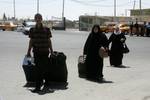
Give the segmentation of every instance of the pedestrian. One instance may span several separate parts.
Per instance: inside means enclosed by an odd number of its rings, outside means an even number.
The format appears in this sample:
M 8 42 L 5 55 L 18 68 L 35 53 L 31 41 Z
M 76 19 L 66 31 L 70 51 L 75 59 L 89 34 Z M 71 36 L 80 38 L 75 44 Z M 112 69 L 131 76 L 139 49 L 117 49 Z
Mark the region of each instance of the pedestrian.
M 31 49 L 33 52 L 34 61 L 35 65 L 36 77 L 36 84 L 35 89 L 31 92 L 36 92 L 34 93 L 41 91 L 41 86 L 44 84 L 46 87 L 48 84 L 48 79 L 47 81 L 45 74 L 46 76 L 46 68 L 48 64 L 48 58 L 49 54 L 53 54 L 52 43 L 50 38 L 52 37 L 51 32 L 49 28 L 43 26 L 42 21 L 42 15 L 38 13 L 36 15 L 35 13 L 34 19 L 36 23 L 35 27 L 32 27 L 29 32 L 29 39 L 30 37 L 29 44 L 27 54 L 27 56 L 31 56 Z
M 135 34 L 138 36 L 139 36 L 139 25 L 137 21 L 136 22 L 134 25 L 134 26 L 136 30 Z
M 26 25 L 26 21 L 24 20 L 22 24 L 24 28 Z
M 143 36 L 146 34 L 146 22 L 145 20 L 141 26 L 141 28 L 140 35 Z
M 150 37 L 150 22 L 148 22 L 148 24 L 146 26 L 146 36 L 149 37 Z
M 130 36 L 134 35 L 133 34 L 133 22 L 131 22 L 130 25 Z
M 124 32 L 123 34 L 118 26 L 116 26 L 114 31 L 109 38 L 109 43 L 110 49 L 109 53 L 110 65 L 112 66 L 119 67 L 123 67 L 122 63 L 123 57 L 123 43 L 125 43 L 126 38 L 124 34 Z M 110 45 L 111 43 L 111 47 Z
M 105 34 L 101 32 L 100 27 L 99 25 L 94 25 L 91 31 L 91 32 L 88 37 L 85 43 L 84 48 L 83 54 L 86 55 L 85 66 L 86 64 L 86 78 L 89 80 L 98 81 L 102 81 L 103 79 L 103 58 L 99 56 L 99 51 L 100 49 L 104 51 L 108 50 L 108 40 Z

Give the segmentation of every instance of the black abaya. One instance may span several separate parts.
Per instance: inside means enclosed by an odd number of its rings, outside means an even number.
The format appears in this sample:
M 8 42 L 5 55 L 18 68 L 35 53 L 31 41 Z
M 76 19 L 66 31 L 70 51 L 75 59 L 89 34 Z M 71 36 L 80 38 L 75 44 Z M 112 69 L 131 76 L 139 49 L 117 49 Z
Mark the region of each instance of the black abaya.
M 102 47 L 106 48 L 107 46 L 108 48 L 108 40 L 105 34 L 101 33 L 90 33 L 90 35 L 89 35 L 84 47 L 84 54 L 87 55 L 86 58 L 86 62 L 87 74 L 87 78 L 94 79 L 98 79 L 103 77 L 103 58 L 100 57 L 98 51 L 99 53 L 99 49 Z
M 113 33 L 110 37 L 109 40 L 109 45 L 112 41 L 110 52 L 109 54 L 110 58 L 110 65 L 118 66 L 122 65 L 123 53 L 123 43 L 125 42 L 126 38 L 124 34 L 122 33 L 117 35 Z M 124 39 L 124 41 L 121 41 L 121 39 Z

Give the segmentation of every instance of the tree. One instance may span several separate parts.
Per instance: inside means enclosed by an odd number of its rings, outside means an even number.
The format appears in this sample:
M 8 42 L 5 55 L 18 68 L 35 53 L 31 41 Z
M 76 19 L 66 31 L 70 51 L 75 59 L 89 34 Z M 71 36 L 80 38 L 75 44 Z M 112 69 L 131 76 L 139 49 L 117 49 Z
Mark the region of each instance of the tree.
M 7 19 L 6 15 L 5 14 L 4 12 L 3 16 L 3 20 L 6 21 Z

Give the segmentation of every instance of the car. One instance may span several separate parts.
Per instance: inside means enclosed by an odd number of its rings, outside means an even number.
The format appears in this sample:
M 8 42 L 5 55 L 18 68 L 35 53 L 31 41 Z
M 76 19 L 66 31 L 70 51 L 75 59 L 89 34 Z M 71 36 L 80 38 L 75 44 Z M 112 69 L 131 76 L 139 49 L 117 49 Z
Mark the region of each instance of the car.
M 122 33 L 128 34 L 130 31 L 130 26 L 127 24 L 120 24 L 118 25 Z
M 52 30 L 65 30 L 65 27 L 56 26 L 52 26 Z
M 19 32 L 23 32 L 24 30 L 24 26 L 22 25 L 17 25 L 17 27 L 16 31 Z
M 111 23 L 107 25 L 107 32 L 114 32 L 114 31 L 116 24 L 115 23 Z
M 58 22 L 53 23 L 52 28 L 52 30 L 65 30 L 66 28 L 63 23 L 58 21 Z
M 100 26 L 101 32 L 106 33 L 108 33 L 108 27 L 106 25 L 102 25 Z
M 29 32 L 30 28 L 34 27 L 36 24 L 36 22 L 32 21 L 27 21 L 29 22 L 25 22 L 23 28 L 22 32 L 26 35 L 29 35 Z
M 5 22 L 1 22 L 0 25 L 0 30 L 7 31 L 13 31 L 17 29 L 17 25 L 16 25 L 11 21 L 3 21 Z

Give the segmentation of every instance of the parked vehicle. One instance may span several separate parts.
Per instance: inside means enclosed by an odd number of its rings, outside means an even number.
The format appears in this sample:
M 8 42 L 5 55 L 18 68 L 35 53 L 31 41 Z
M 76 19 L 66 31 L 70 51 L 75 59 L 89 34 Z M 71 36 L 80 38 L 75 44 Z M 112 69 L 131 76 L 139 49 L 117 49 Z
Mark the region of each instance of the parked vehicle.
M 52 30 L 65 30 L 66 28 L 63 22 L 62 21 L 58 21 L 58 22 L 53 23 L 52 28 Z
M 65 27 L 53 26 L 52 25 L 52 30 L 65 30 Z
M 17 25 L 17 27 L 16 31 L 19 32 L 23 32 L 24 30 L 24 26 L 22 25 Z
M 3 21 L 5 22 L 0 22 L 0 30 L 7 31 L 12 31 L 16 30 L 17 26 L 18 25 L 16 25 L 11 21 Z
M 122 33 L 128 34 L 130 31 L 130 26 L 127 24 L 119 24 L 119 27 Z
M 108 24 L 107 27 L 107 32 L 113 32 L 115 28 L 116 24 L 114 23 L 110 23 L 112 24 Z
M 23 27 L 23 31 L 22 31 L 25 35 L 29 35 L 29 32 L 30 28 L 34 27 L 36 23 L 37 22 L 28 21 L 30 22 L 25 22 L 24 26 Z
M 100 27 L 101 31 L 104 33 L 108 33 L 108 27 L 105 25 L 101 26 Z

